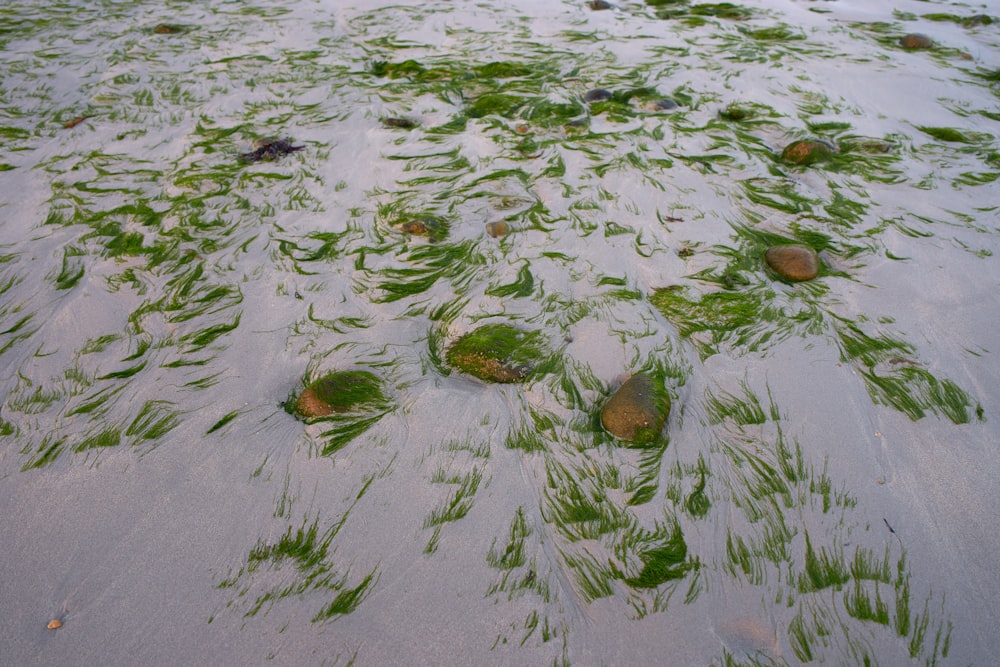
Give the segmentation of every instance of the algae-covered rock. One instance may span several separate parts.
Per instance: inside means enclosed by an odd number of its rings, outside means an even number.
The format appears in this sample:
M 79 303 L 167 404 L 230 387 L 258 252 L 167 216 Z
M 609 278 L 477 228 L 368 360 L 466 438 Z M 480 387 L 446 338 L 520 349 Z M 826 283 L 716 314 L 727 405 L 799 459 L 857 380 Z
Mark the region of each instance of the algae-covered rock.
M 769 267 L 781 276 L 794 281 L 804 281 L 814 279 L 819 273 L 819 258 L 815 250 L 800 245 L 771 246 L 765 253 L 765 260 Z
M 547 354 L 540 340 L 541 336 L 538 332 L 524 331 L 502 323 L 483 326 L 461 337 L 446 353 L 447 363 L 458 370 L 487 382 L 502 383 L 512 383 L 526 380 L 544 360 Z
M 812 164 L 827 158 L 838 150 L 835 147 L 823 141 L 809 140 L 800 140 L 788 145 L 782 152 L 781 159 L 786 162 L 798 165 L 807 165 Z
M 658 438 L 669 413 L 670 405 L 669 397 L 663 387 L 658 385 L 650 376 L 640 373 L 633 376 L 614 393 L 605 405 L 601 413 L 601 425 L 615 437 L 637 444 L 643 444 L 654 441 Z
M 404 233 L 411 236 L 426 237 L 429 241 L 434 242 L 440 241 L 447 236 L 449 229 L 448 223 L 444 219 L 431 215 L 425 215 L 403 220 L 397 224 L 397 228 Z
M 386 399 L 383 393 L 380 379 L 372 373 L 365 371 L 341 371 L 327 374 L 309 384 L 300 394 L 295 405 L 295 412 L 300 416 L 307 419 L 326 417 L 336 413 L 352 412 L 366 407 L 385 403 Z

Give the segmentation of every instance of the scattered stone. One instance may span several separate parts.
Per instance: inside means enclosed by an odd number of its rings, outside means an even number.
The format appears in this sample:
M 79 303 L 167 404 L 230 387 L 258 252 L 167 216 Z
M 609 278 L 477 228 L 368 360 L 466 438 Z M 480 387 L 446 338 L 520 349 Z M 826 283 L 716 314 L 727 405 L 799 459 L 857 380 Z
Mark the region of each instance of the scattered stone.
M 757 114 L 754 108 L 748 105 L 736 103 L 732 103 L 718 112 L 721 119 L 738 122 L 754 118 Z
M 153 32 L 157 34 L 177 34 L 183 32 L 183 28 L 181 26 L 169 24 L 158 24 L 153 28 Z
M 670 406 L 669 398 L 665 390 L 657 385 L 648 375 L 640 373 L 633 376 L 614 393 L 601 411 L 601 423 L 606 430 L 617 438 L 638 444 L 644 444 L 654 441 L 659 437 L 669 412 Z
M 612 4 L 606 0 L 591 0 L 588 4 L 589 8 L 595 11 L 604 10 L 608 10 L 613 8 Z
M 77 116 L 71 120 L 64 123 L 64 128 L 70 129 L 78 125 L 90 117 L 88 116 Z
M 300 394 L 295 405 L 295 412 L 300 416 L 307 419 L 327 417 L 335 413 L 343 413 L 355 410 L 363 406 L 386 402 L 379 378 L 368 371 L 341 371 L 328 374 L 309 384 Z
M 801 245 L 783 245 L 770 247 L 765 254 L 765 260 L 769 267 L 781 276 L 794 281 L 804 281 L 814 279 L 819 273 L 819 258 L 815 250 Z
M 498 383 L 512 383 L 526 380 L 546 357 L 546 352 L 540 342 L 540 333 L 524 331 L 505 324 L 483 325 L 460 338 L 446 353 L 447 363 L 465 373 L 487 382 Z
M 934 47 L 934 41 L 929 37 L 925 35 L 917 33 L 911 33 L 906 35 L 899 40 L 899 45 L 906 49 L 928 49 Z
M 826 142 L 814 140 L 800 140 L 788 145 L 781 153 L 781 159 L 786 162 L 798 165 L 809 165 L 824 159 L 837 151 L 837 148 Z
M 390 117 L 382 119 L 382 122 L 385 127 L 405 129 L 412 129 L 418 126 L 418 122 L 409 118 L 399 117 Z
M 648 102 L 645 106 L 645 108 L 650 111 L 664 111 L 676 109 L 679 106 L 677 102 L 668 98 L 664 98 Z
M 427 237 L 429 241 L 434 242 L 444 237 L 447 232 L 447 225 L 442 219 L 432 216 L 427 215 L 410 219 L 405 221 L 398 225 L 398 229 L 403 232 L 412 236 L 416 236 Z
M 62 627 L 62 622 L 58 619 L 51 619 L 47 625 L 47 629 L 52 630 L 56 630 Z
M 293 146 L 290 140 L 286 139 L 284 140 L 271 137 L 256 139 L 253 143 L 254 150 L 240 155 L 241 160 L 249 162 L 272 161 L 284 155 L 303 150 L 306 146 Z
M 510 231 L 510 227 L 508 223 L 504 221 L 488 222 L 485 226 L 487 234 L 493 238 L 499 238 L 507 235 Z
M 587 92 L 584 96 L 584 102 L 591 103 L 609 100 L 613 97 L 613 93 L 608 90 L 600 88 L 596 88 Z

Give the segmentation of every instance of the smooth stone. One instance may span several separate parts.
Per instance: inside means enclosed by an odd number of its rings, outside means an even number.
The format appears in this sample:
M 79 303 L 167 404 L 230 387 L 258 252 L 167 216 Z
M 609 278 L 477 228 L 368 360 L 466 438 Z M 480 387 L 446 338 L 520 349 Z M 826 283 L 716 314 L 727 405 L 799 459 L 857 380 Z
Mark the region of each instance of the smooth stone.
M 677 102 L 668 98 L 663 98 L 648 103 L 646 106 L 647 109 L 653 111 L 663 111 L 676 109 L 678 106 Z
M 899 45 L 904 48 L 909 49 L 923 49 L 932 48 L 934 44 L 933 40 L 929 37 L 925 35 L 917 33 L 911 33 L 906 35 L 899 40 Z
M 614 393 L 601 411 L 601 422 L 603 427 L 614 436 L 623 440 L 643 444 L 653 441 L 658 438 L 669 413 L 670 403 L 665 391 L 657 388 L 652 378 L 642 373 L 633 376 Z
M 382 119 L 382 122 L 385 127 L 404 129 L 412 129 L 418 126 L 418 122 L 412 119 L 403 117 L 388 117 Z
M 489 236 L 493 238 L 499 238 L 507 235 L 510 231 L 510 227 L 508 223 L 504 221 L 498 221 L 494 222 L 490 222 L 485 225 L 486 231 Z
M 836 148 L 822 141 L 810 140 L 800 140 L 786 146 L 781 155 L 781 159 L 786 162 L 799 165 L 808 165 L 823 159 L 836 151 Z
M 765 254 L 765 260 L 769 267 L 781 276 L 794 281 L 804 281 L 814 279 L 819 273 L 819 258 L 815 250 L 801 245 L 786 245 L 784 246 L 774 246 L 768 249 Z
M 606 0 L 591 0 L 588 4 L 589 8 L 595 11 L 604 10 L 608 10 L 613 8 L 612 4 Z
M 612 98 L 613 94 L 611 91 L 600 88 L 589 90 L 584 96 L 585 102 L 590 103 L 608 100 Z

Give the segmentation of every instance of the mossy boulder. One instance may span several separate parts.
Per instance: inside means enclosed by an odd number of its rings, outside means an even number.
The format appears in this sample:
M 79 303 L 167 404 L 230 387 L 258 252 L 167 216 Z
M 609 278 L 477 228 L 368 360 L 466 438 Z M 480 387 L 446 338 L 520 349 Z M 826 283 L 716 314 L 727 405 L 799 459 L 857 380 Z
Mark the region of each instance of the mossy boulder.
M 814 249 L 799 245 L 783 245 L 770 247 L 765 253 L 765 261 L 770 268 L 784 278 L 794 281 L 806 281 L 815 278 L 818 274 L 820 266 L 818 255 Z
M 540 332 L 524 331 L 505 324 L 483 325 L 460 338 L 447 352 L 446 359 L 448 364 L 462 372 L 487 382 L 498 383 L 512 383 L 527 380 L 539 367 L 548 355 L 541 341 Z
M 315 419 L 329 416 L 336 413 L 352 412 L 386 403 L 386 398 L 383 392 L 381 380 L 375 375 L 366 371 L 340 371 L 327 374 L 309 384 L 298 397 L 295 404 L 295 413 L 306 419 Z
M 838 151 L 836 147 L 826 142 L 814 140 L 801 140 L 792 143 L 785 147 L 781 154 L 781 159 L 786 162 L 798 165 L 809 165 L 826 159 Z
M 655 441 L 659 437 L 670 410 L 670 399 L 664 387 L 645 374 L 640 373 L 633 376 L 620 387 L 607 402 L 601 412 L 601 423 L 604 429 L 619 439 L 640 445 Z

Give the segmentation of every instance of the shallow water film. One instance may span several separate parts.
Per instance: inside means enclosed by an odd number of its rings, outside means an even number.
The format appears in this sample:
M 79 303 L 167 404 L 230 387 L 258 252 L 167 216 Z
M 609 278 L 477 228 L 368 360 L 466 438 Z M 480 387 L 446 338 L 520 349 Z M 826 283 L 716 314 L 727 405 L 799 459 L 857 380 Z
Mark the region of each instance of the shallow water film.
M 501 0 L 497 3 L 250 0 L 246 2 L 7 2 L 0 9 L 0 596 L 0 664 L 561 665 L 989 665 L 1000 651 L 998 400 L 1000 199 L 1000 9 L 987 3 L 758 0 L 745 2 Z

